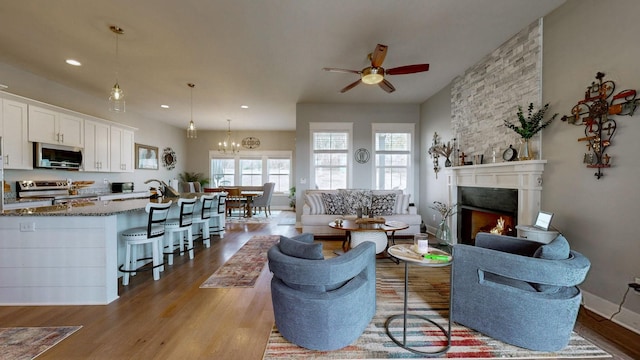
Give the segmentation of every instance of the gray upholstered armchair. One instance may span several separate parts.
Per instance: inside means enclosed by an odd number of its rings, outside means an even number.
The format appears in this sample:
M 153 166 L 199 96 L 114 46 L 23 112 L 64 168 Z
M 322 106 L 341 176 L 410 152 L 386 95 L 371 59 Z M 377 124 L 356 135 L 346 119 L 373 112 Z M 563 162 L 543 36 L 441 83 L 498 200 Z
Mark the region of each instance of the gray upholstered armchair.
M 375 244 L 370 242 L 363 243 L 340 256 L 324 260 L 322 254 L 322 243 L 313 243 L 313 234 L 305 234 L 292 239 L 281 237 L 280 243 L 275 245 L 268 251 L 269 267 L 273 274 L 271 285 L 272 299 L 276 326 L 284 338 L 299 346 L 314 350 L 333 350 L 342 348 L 352 343 L 362 334 L 376 313 Z
M 567 345 L 576 320 L 581 300 L 581 293 L 577 285 L 584 280 L 590 267 L 590 261 L 579 253 L 569 249 L 569 244 L 561 234 L 547 245 L 517 238 L 478 232 L 475 246 L 458 244 L 453 246 L 452 289 L 452 320 L 498 340 L 521 347 L 541 351 L 554 351 L 562 349 Z

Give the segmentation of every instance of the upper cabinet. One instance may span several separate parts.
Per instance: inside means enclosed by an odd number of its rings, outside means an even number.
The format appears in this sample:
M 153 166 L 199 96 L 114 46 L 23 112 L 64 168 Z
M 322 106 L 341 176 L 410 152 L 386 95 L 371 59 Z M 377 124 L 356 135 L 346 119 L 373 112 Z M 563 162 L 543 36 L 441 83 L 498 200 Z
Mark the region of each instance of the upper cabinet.
M 33 169 L 33 149 L 32 145 L 28 140 L 28 119 L 27 104 L 11 100 L 4 99 L 0 99 L 0 107 L 2 111 L 0 113 L 0 134 L 2 137 L 2 143 L 4 158 L 4 169 Z
M 29 135 L 28 140 L 34 142 L 40 142 L 78 147 L 82 148 L 84 135 L 83 128 L 83 119 L 81 118 L 35 106 L 29 105 L 28 112 Z
M 83 156 L 83 167 L 84 171 L 106 172 L 110 172 L 110 126 L 107 124 L 86 120 L 85 119 L 84 127 L 85 135 L 84 140 L 85 144 Z
M 134 135 L 133 131 L 111 125 L 111 134 L 110 138 L 111 148 L 111 172 L 133 172 L 134 170 L 133 166 L 134 162 Z

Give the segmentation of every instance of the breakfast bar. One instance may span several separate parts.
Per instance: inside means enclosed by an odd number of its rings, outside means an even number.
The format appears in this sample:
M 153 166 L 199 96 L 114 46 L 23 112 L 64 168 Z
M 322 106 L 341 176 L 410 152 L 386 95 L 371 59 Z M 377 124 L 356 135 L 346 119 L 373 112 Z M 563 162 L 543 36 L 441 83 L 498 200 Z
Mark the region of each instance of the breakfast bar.
M 0 305 L 85 305 L 108 304 L 118 298 L 118 266 L 124 262 L 123 246 L 118 239 L 118 234 L 125 229 L 146 224 L 147 218 L 144 208 L 149 201 L 164 202 L 176 199 L 146 199 L 96 201 L 4 211 L 0 215 Z M 180 194 L 186 197 L 196 197 L 198 193 Z M 172 206 L 171 212 L 178 212 L 177 206 Z

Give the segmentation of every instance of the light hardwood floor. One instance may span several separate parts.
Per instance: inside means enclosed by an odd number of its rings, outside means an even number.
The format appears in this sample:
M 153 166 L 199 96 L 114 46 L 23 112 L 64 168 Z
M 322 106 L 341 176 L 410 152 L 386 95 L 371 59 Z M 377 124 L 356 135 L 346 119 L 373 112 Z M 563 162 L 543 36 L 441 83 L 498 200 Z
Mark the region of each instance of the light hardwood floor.
M 200 289 L 199 285 L 204 281 L 254 235 L 276 234 L 290 236 L 298 233 L 294 226 L 278 225 L 276 220 L 268 224 L 229 224 L 225 238 L 221 240 L 215 237 L 210 248 L 205 249 L 200 242 L 196 243 L 195 260 L 189 260 L 187 256 L 175 256 L 173 267 L 169 265 L 159 281 L 153 281 L 150 273 L 141 273 L 133 277 L 129 285 L 119 289 L 120 298 L 109 305 L 99 306 L 33 306 L 29 307 L 9 306 L 0 307 L 0 327 L 83 325 L 82 329 L 43 354 L 37 359 L 229 359 L 258 360 L 262 357 L 273 322 L 273 315 L 270 296 L 270 275 L 266 266 L 254 288 Z M 582 312 L 575 328 L 579 333 L 614 355 L 614 359 L 640 359 L 640 336 L 606 320 L 600 322 Z M 341 241 L 323 241 L 325 248 L 340 248 Z M 281 212 L 280 217 L 295 217 L 293 212 Z

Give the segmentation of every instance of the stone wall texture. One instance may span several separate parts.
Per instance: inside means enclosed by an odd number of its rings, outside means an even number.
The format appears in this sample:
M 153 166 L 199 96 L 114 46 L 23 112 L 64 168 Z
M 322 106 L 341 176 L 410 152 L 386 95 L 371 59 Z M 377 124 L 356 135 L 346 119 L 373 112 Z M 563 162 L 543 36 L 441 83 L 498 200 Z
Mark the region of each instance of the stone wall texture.
M 452 123 L 452 132 L 457 139 L 460 151 L 468 155 L 484 154 L 484 163 L 492 162 L 492 151 L 496 149 L 496 162 L 502 162 L 502 152 L 511 144 L 518 150 L 520 136 L 504 125 L 504 120 L 517 121 L 517 109 L 520 105 L 526 113 L 529 103 L 534 103 L 534 110 L 540 108 L 541 99 L 542 59 L 542 19 L 536 21 L 508 40 L 498 48 L 464 73 L 453 80 L 451 99 Z M 537 154 L 540 142 L 538 133 L 532 140 L 533 150 Z M 473 161 L 470 156 L 466 161 Z

